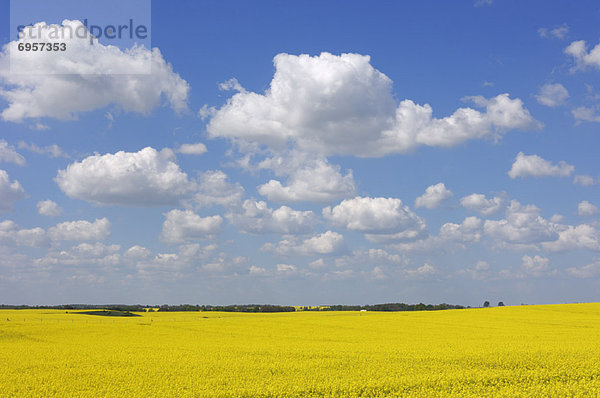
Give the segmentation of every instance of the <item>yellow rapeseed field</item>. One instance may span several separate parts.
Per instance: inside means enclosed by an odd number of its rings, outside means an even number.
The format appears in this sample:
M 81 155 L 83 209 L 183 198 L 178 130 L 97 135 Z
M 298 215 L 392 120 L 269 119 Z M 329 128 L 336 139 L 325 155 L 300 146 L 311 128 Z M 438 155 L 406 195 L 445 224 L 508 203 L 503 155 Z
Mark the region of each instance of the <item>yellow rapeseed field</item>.
M 567 305 L 526 306 L 425 312 L 369 313 L 347 312 L 305 312 L 270 314 L 246 314 L 201 312 L 171 313 L 149 312 L 135 318 L 94 316 L 54 310 L 0 311 L 0 397 L 413 397 L 600 397 L 600 304 L 572 304 Z

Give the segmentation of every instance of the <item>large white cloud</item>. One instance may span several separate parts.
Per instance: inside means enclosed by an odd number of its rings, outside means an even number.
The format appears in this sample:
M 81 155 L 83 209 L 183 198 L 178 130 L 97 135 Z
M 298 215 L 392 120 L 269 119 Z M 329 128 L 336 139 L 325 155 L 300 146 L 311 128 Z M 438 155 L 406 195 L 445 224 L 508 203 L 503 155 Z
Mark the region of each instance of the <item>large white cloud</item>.
M 227 213 L 226 218 L 242 232 L 257 234 L 268 233 L 298 234 L 311 232 L 316 220 L 314 213 L 311 211 L 300 211 L 294 210 L 287 206 L 282 206 L 274 210 L 268 207 L 266 202 L 262 201 L 245 200 L 240 209 Z
M 467 209 L 477 212 L 484 216 L 488 216 L 498 211 L 504 205 L 504 200 L 500 197 L 496 196 L 488 200 L 483 194 L 478 194 L 474 193 L 460 199 L 461 205 Z
M 522 152 L 519 152 L 508 174 L 512 178 L 523 177 L 536 177 L 559 176 L 563 177 L 571 175 L 575 168 L 563 161 L 559 161 L 558 165 L 554 165 L 550 162 L 536 155 L 526 155 Z
M 12 209 L 15 202 L 21 199 L 25 198 L 25 192 L 22 186 L 17 180 L 11 181 L 6 171 L 0 169 L 0 214 L 4 212 L 8 211 Z
M 101 219 L 97 219 L 93 222 L 82 220 L 73 221 L 60 223 L 55 226 L 48 229 L 48 235 L 54 240 L 87 241 L 95 240 L 96 241 L 105 239 L 111 234 L 111 224 L 108 219 L 103 218 Z
M 25 158 L 15 150 L 14 146 L 9 145 L 6 140 L 0 139 L 0 162 L 9 162 L 14 163 L 21 166 L 25 166 L 26 162 Z
M 51 251 L 45 254 L 45 256 L 35 260 L 36 265 L 54 266 L 58 265 L 63 266 L 72 266 L 80 268 L 88 266 L 115 266 L 119 264 L 121 258 L 120 253 L 120 246 L 115 244 L 107 245 L 97 242 L 92 244 L 88 243 L 82 243 L 65 250 L 55 251 Z
M 508 130 L 537 128 L 541 125 L 534 120 L 519 99 L 511 99 L 507 93 L 488 99 L 478 96 L 469 98 L 478 106 L 486 108 L 484 113 L 470 108 L 460 108 L 449 117 L 435 118 L 431 106 L 415 104 L 412 100 L 404 100 L 398 104 L 393 95 L 391 80 L 370 65 L 370 57 L 357 54 L 343 54 L 338 56 L 327 53 L 312 57 L 304 54 L 298 56 L 282 53 L 274 57 L 275 72 L 269 88 L 264 95 L 239 89 L 213 116 L 206 128 L 210 136 L 247 140 L 281 149 L 291 142 L 299 149 L 325 155 L 342 154 L 366 157 L 380 157 L 388 154 L 408 152 L 421 145 L 449 147 L 470 139 L 497 137 Z
M 445 187 L 445 183 L 437 183 L 439 184 L 432 185 L 425 189 L 425 193 L 419 197 L 415 201 L 415 208 L 422 207 L 428 208 L 430 209 L 438 207 L 441 203 L 449 198 L 453 195 L 451 191 Z
M 204 239 L 210 239 L 221 230 L 223 219 L 220 215 L 202 217 L 190 210 L 179 210 L 175 209 L 165 214 L 165 220 L 162 227 L 161 239 L 169 243 L 181 243 L 186 241 Z
M 322 210 L 323 215 L 332 225 L 343 228 L 371 234 L 387 234 L 399 232 L 413 228 L 420 223 L 421 219 L 407 207 L 403 205 L 401 199 L 377 197 L 379 198 L 361 197 L 356 197 L 352 199 L 346 199 L 331 209 L 330 205 Z
M 176 204 L 195 188 L 195 184 L 189 181 L 186 173 L 182 172 L 174 160 L 172 151 L 166 149 L 160 152 L 148 146 L 138 152 L 128 152 L 120 151 L 114 154 L 96 155 L 90 156 L 79 162 L 72 163 L 64 170 L 59 170 L 55 180 L 62 191 L 70 197 L 85 200 L 96 204 L 108 205 L 145 206 Z
M 173 109 L 178 112 L 187 109 L 188 83 L 175 73 L 156 47 L 151 51 L 143 47 L 136 47 L 123 51 L 115 46 L 106 46 L 96 41 L 92 44 L 89 39 L 69 34 L 69 30 L 75 31 L 83 26 L 81 22 L 65 20 L 61 26 L 47 26 L 43 21 L 35 25 L 35 35 L 40 32 L 40 37 L 26 36 L 23 40 L 29 42 L 66 42 L 67 51 L 33 52 L 17 51 L 18 42 L 14 41 L 5 45 L 0 53 L 0 79 L 4 86 L 0 94 L 9 104 L 0 115 L 4 120 L 18 122 L 26 118 L 50 117 L 60 119 L 74 119 L 79 113 L 106 107 L 113 104 L 128 112 L 148 113 L 161 104 L 164 97 Z M 57 31 L 64 39 L 51 38 L 52 31 Z
M 525 254 L 522 258 L 521 270 L 528 275 L 537 276 L 542 276 L 552 272 L 549 267 L 549 259 L 536 255 L 533 257 L 526 255 Z

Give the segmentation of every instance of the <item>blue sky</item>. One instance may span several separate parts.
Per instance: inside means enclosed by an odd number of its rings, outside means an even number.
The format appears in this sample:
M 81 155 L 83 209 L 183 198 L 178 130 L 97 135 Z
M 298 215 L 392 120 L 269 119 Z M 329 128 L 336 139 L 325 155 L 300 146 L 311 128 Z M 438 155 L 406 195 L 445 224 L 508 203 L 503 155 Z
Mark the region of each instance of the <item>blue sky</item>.
M 600 174 L 598 156 L 600 112 L 600 8 L 593 2 L 479 1 L 445 2 L 281 2 L 203 1 L 151 2 L 151 50 L 124 41 L 64 39 L 68 49 L 65 53 L 19 52 L 11 26 L 18 19 L 63 29 L 80 26 L 77 17 L 100 21 L 148 15 L 150 3 L 139 1 L 125 13 L 107 3 L 103 10 L 69 12 L 68 4 L 33 17 L 7 1 L 0 2 L 0 284 L 0 302 L 33 304 L 84 303 L 245 303 L 308 304 L 402 302 L 445 302 L 476 306 L 487 300 L 509 304 L 596 301 L 600 290 Z

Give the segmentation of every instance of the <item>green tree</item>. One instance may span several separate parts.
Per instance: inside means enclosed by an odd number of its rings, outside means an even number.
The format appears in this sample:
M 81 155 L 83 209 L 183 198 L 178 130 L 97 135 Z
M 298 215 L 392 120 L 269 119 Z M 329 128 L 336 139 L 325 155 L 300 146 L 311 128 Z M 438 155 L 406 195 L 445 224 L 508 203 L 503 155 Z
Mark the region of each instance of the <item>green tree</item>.
M 489 301 L 485 301 L 483 305 L 483 307 L 488 307 L 490 306 L 490 302 Z

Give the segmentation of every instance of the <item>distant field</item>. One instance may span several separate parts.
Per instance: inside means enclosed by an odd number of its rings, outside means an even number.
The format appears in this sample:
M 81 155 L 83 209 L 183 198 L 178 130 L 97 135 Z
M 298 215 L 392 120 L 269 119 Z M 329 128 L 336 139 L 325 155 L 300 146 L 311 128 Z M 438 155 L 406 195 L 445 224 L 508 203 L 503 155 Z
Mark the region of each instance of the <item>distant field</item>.
M 0 396 L 55 397 L 151 397 L 166 396 L 189 397 L 384 397 L 405 396 L 432 397 L 445 396 L 468 397 L 600 397 L 600 304 L 563 305 L 506 307 L 428 312 L 368 313 L 348 312 L 305 312 L 270 314 L 219 313 L 211 312 L 161 313 L 140 313 L 141 317 L 108 317 L 53 310 L 0 310 Z

